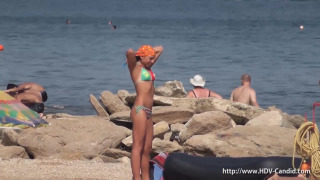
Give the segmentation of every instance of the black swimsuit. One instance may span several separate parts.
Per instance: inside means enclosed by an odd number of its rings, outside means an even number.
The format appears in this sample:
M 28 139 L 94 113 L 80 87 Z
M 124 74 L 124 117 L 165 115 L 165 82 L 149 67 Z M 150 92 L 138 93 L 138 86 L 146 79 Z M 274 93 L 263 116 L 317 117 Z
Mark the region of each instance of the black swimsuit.
M 43 113 L 44 109 L 44 104 L 42 103 L 31 103 L 33 104 L 28 104 L 27 107 L 28 107 L 32 110 L 38 113 Z
M 43 102 L 46 102 L 48 97 L 46 91 L 42 91 L 41 93 L 40 91 L 42 98 Z
M 193 95 L 194 93 L 195 98 L 198 98 L 193 90 L 192 91 Z M 211 91 L 209 90 L 208 98 L 209 96 L 210 98 L 210 95 Z

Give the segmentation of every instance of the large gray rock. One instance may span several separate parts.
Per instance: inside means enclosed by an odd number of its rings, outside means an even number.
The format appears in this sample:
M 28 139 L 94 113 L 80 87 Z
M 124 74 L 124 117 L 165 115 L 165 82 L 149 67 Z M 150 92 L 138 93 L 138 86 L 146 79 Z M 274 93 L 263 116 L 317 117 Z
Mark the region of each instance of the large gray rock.
M 13 129 L 7 129 L 3 131 L 2 134 L 2 141 L 1 143 L 6 146 L 16 146 L 19 144 L 17 143 L 18 133 Z
M 174 98 L 176 99 L 172 99 L 172 106 L 179 107 L 186 107 L 191 109 L 196 110 L 196 105 L 197 99 L 195 98 Z M 204 110 L 203 112 L 205 112 Z
M 161 106 L 155 106 L 153 109 L 153 113 L 152 118 L 153 122 L 157 123 L 162 121 L 166 121 L 169 124 L 180 123 L 184 123 L 186 122 L 193 116 L 194 112 L 193 110 L 185 107 L 179 107 L 165 106 L 159 107 Z
M 97 116 L 83 116 L 63 117 L 63 116 L 56 119 L 45 119 L 52 124 L 46 127 L 38 128 L 29 128 L 20 133 L 18 139 L 18 144 L 26 149 L 29 154 L 35 158 L 40 158 L 49 157 L 61 153 L 77 153 L 81 154 L 85 157 L 95 156 L 101 153 L 101 151 L 107 148 L 115 148 L 120 144 L 122 139 L 126 137 L 126 133 L 125 131 L 103 117 Z
M 112 113 L 114 114 L 110 115 L 110 120 L 113 121 L 125 122 L 129 122 L 131 123 L 130 111 L 121 111 L 123 112 Z
M 152 119 L 154 123 L 157 123 L 163 121 L 167 122 L 168 124 L 179 123 L 184 123 L 186 122 L 193 116 L 194 112 L 193 110 L 186 107 L 181 107 L 163 106 L 154 106 L 152 109 Z M 123 111 L 125 112 L 120 112 L 112 114 L 110 117 L 111 121 L 131 122 L 130 113 L 130 111 Z
M 289 128 L 295 129 L 295 127 L 285 119 L 283 117 L 279 111 L 269 111 L 267 112 L 266 112 L 257 117 L 250 120 L 246 123 L 246 126 L 255 125 L 273 126 L 277 126 Z
M 178 99 L 176 98 L 171 97 L 159 96 L 155 95 L 153 101 L 153 105 L 156 106 L 171 106 L 173 102 L 174 99 Z
M 169 141 L 173 138 L 175 138 L 171 136 L 173 136 L 173 132 L 169 131 L 168 132 L 164 134 L 163 139 L 164 140 L 168 140 Z
M 125 132 L 126 136 L 128 136 L 132 135 L 132 130 L 126 127 L 122 126 L 116 126 L 121 129 L 121 131 Z
M 293 125 L 297 130 L 300 127 L 303 122 L 305 122 L 305 117 L 304 117 L 300 115 L 290 115 L 286 113 L 285 113 L 280 109 L 275 106 L 271 106 L 267 108 L 267 110 L 272 111 L 278 111 L 280 113 L 284 120 L 284 124 L 290 124 L 292 125 L 287 125 L 292 127 Z M 286 127 L 286 125 L 283 126 Z
M 3 158 L 1 159 L 5 159 L 20 158 L 29 159 L 29 157 L 24 148 L 19 146 L 0 146 L 0 159 Z
M 152 143 L 152 152 L 158 153 L 163 152 L 171 153 L 172 152 L 181 152 L 182 150 L 182 146 L 180 145 L 176 142 L 175 141 L 173 142 L 166 140 L 162 140 L 158 138 L 155 138 Z
M 224 99 L 219 99 L 211 97 L 210 98 L 196 99 L 194 107 L 196 114 L 209 111 L 221 111 L 225 112 L 228 108 L 232 106 L 232 102 L 228 100 Z
M 98 116 L 102 116 L 109 117 L 109 115 L 102 105 L 100 103 L 96 97 L 92 94 L 90 94 L 90 98 L 89 100 L 92 106 L 95 110 Z
M 164 134 L 170 130 L 168 123 L 164 121 L 162 121 L 160 122 L 155 124 L 154 126 L 154 130 L 153 134 L 155 138 L 156 137 L 163 138 Z
M 117 95 L 120 99 L 121 101 L 125 103 L 125 105 L 128 105 L 126 101 L 125 102 L 126 97 L 130 95 L 130 93 L 128 91 L 124 90 L 119 90 L 117 94 Z
M 183 86 L 182 82 L 174 80 L 175 81 L 169 81 L 165 83 L 161 86 L 157 87 L 155 90 L 155 94 L 159 96 L 174 97 L 180 97 L 178 98 L 186 97 L 187 94 Z
M 266 125 L 274 126 L 278 126 L 280 127 L 282 125 L 283 119 L 280 113 L 281 112 L 275 111 L 268 111 L 270 112 L 266 112 L 257 117 L 252 119 L 246 123 L 246 126 L 255 125 L 263 125 L 268 126 Z
M 130 108 L 124 104 L 124 103 L 118 96 L 113 94 L 112 92 L 108 91 L 104 91 L 103 93 L 102 91 L 100 98 L 105 108 L 112 114 L 117 112 L 126 111 L 130 110 Z
M 289 115 L 285 113 L 282 114 L 282 115 L 285 120 L 287 121 L 297 129 L 301 126 L 301 124 L 305 122 L 305 117 L 304 117 L 300 115 Z
M 249 120 L 254 118 L 260 115 L 265 112 L 267 111 L 263 109 L 258 107 L 252 106 L 245 104 L 236 102 L 232 102 L 228 100 L 222 99 L 212 98 L 208 98 L 206 99 L 197 99 L 196 103 L 195 104 L 195 112 L 198 113 L 209 111 L 220 111 L 224 112 L 230 116 L 235 122 L 238 125 L 242 125 L 246 124 Z
M 304 117 L 297 115 L 289 115 L 283 112 L 275 107 L 270 107 L 267 109 L 263 109 L 258 107 L 252 106 L 245 104 L 236 102 L 232 102 L 229 100 L 224 99 L 208 98 L 204 99 L 186 98 L 177 98 L 172 100 L 172 106 L 181 107 L 187 107 L 194 110 L 198 114 L 203 112 L 214 111 L 221 111 L 226 113 L 233 119 L 236 124 L 240 125 L 244 125 L 250 120 L 257 117 L 266 112 L 271 111 L 279 111 L 282 117 L 282 127 L 294 128 L 299 128 L 304 121 Z
M 237 126 L 234 128 L 232 128 L 217 134 L 212 133 L 204 135 L 198 135 L 194 136 L 187 140 L 184 144 L 184 151 L 191 154 L 195 154 L 203 156 L 230 157 L 272 156 L 292 156 L 293 152 L 293 140 L 297 130 L 274 126 Z
M 17 131 L 15 132 L 20 133 L 23 129 L 16 127 L 0 127 L 0 141 L 2 139 L 2 135 L 3 131 L 11 129 L 12 130 Z
M 160 137 L 163 138 L 164 134 L 170 130 L 168 123 L 164 121 L 161 121 L 161 122 L 154 124 L 153 127 L 154 128 L 153 137 L 156 138 Z M 122 140 L 122 144 L 123 144 L 127 147 L 131 148 L 132 146 L 133 141 L 132 136 L 133 135 L 131 135 L 127 137 Z
M 115 159 L 117 159 L 125 156 L 126 157 L 131 157 L 131 153 L 129 152 L 118 149 L 110 149 L 108 148 L 104 150 L 101 154 L 105 156 L 111 157 Z
M 125 145 L 127 147 L 131 148 L 133 143 L 132 135 L 129 136 L 125 138 L 121 141 L 123 145 Z
M 174 123 L 176 124 L 172 124 L 171 123 L 170 128 L 173 133 L 179 133 L 187 128 L 186 127 L 184 124 L 180 123 Z
M 154 95 L 153 102 L 153 106 L 171 106 L 174 100 L 179 99 L 179 98 L 170 97 L 160 96 Z M 134 103 L 136 96 L 136 94 L 130 94 L 125 97 L 125 101 L 127 104 L 132 106 Z
M 196 114 L 185 124 L 186 128 L 180 132 L 179 136 L 180 142 L 184 142 L 189 138 L 195 135 L 201 135 L 209 133 L 217 133 L 219 132 L 233 127 L 232 123 L 232 119 L 226 114 L 220 111 L 208 111 L 210 112 L 205 112 L 200 114 Z

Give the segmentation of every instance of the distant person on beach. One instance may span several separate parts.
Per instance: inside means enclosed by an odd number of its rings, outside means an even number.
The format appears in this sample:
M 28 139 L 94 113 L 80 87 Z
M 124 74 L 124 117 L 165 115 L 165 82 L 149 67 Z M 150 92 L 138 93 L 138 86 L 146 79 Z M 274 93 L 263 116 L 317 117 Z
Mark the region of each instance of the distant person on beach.
M 114 24 L 112 27 L 115 31 L 117 28 Z
M 43 87 L 37 84 L 33 83 L 30 84 L 32 85 L 22 85 L 18 86 L 14 84 L 8 84 L 7 87 L 7 91 L 4 92 L 6 92 L 10 95 L 14 97 L 16 100 L 20 101 L 25 105 L 34 111 L 38 113 L 41 118 L 43 116 L 44 106 L 43 102 L 47 100 L 47 96 L 45 91 L 44 91 Z M 20 88 L 24 87 L 27 89 L 25 90 L 18 90 L 19 86 Z M 43 90 L 42 93 L 41 93 L 37 90 Z M 30 87 L 29 89 L 29 86 L 33 86 L 33 90 L 31 90 L 32 88 Z M 27 84 L 29 83 L 24 83 Z
M 66 22 L 66 24 L 71 24 L 71 20 L 69 19 L 67 19 Z
M 143 45 L 135 52 L 134 50 L 130 49 L 126 51 L 127 62 L 132 81 L 135 87 L 136 93 L 137 94 L 130 115 L 133 125 L 132 133 L 133 137 L 133 141 L 131 155 L 131 163 L 133 178 L 133 180 L 149 179 L 149 167 L 150 153 L 152 148 L 153 132 L 152 109 L 153 103 L 153 99 L 155 91 L 154 82 L 155 78 L 155 74 L 151 71 L 151 67 L 155 64 L 161 54 L 163 50 L 162 46 L 153 47 L 149 45 Z
M 188 92 L 187 97 L 192 98 L 203 98 L 214 97 L 219 99 L 223 99 L 222 96 L 210 90 L 211 89 L 204 88 L 205 84 L 205 80 L 202 76 L 198 75 L 196 75 L 192 78 L 190 78 L 190 82 L 194 87 L 194 89 Z
M 8 93 L 13 93 L 18 92 L 20 95 L 20 93 L 31 92 L 37 92 L 40 96 L 41 97 L 43 102 L 46 102 L 48 97 L 47 93 L 44 88 L 44 87 L 39 84 L 31 82 L 27 82 L 19 85 L 12 84 L 8 84 L 7 89 L 5 92 Z
M 259 106 L 256 99 L 256 93 L 254 89 L 252 88 L 251 87 L 251 76 L 248 74 L 243 74 L 241 77 L 241 86 L 234 89 L 231 94 L 230 100 L 233 101 L 242 103 L 259 107 Z

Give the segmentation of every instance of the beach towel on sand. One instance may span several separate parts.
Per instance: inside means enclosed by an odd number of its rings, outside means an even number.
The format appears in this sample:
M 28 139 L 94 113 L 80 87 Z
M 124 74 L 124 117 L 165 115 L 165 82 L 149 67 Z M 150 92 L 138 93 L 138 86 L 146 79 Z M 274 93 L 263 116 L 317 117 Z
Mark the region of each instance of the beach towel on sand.
M 164 165 L 165 161 L 168 156 L 168 154 L 164 152 L 161 152 L 151 160 L 150 161 L 150 180 L 164 180 L 163 175 Z
M 47 122 L 41 118 L 40 117 L 35 111 L 33 111 L 19 101 L 2 91 L 0 91 L 0 127 L 18 127 L 20 128 L 35 127 L 48 124 L 48 122 Z

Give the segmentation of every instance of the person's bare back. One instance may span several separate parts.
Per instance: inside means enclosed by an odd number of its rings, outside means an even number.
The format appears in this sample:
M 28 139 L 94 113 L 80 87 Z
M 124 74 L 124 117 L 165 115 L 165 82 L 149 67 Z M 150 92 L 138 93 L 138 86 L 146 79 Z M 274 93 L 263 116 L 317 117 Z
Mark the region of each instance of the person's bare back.
M 43 103 L 42 98 L 40 93 L 33 91 L 29 91 L 31 92 L 27 92 L 21 93 L 16 95 L 15 98 L 25 104 L 38 103 Z
M 22 89 L 24 92 L 34 91 L 41 92 L 45 91 L 45 89 L 40 85 L 35 83 L 29 82 L 21 84 L 20 84 L 18 88 Z
M 8 89 L 4 91 L 8 93 L 12 92 L 16 92 L 21 93 L 28 92 L 32 91 L 41 92 L 45 91 L 44 87 L 38 84 L 30 82 L 26 82 L 28 83 L 23 83 L 18 86 L 17 85 L 11 84 L 12 85 L 16 87 L 14 87 L 6 88 Z
M 255 91 L 252 88 L 244 86 L 243 86 L 236 88 L 233 92 L 233 97 L 232 101 L 240 102 L 243 103 L 247 104 L 252 105 L 251 100 L 250 102 L 251 97 L 250 99 L 250 93 L 251 95 L 252 91 Z
M 243 85 L 233 90 L 231 94 L 230 100 L 233 101 L 242 103 L 259 107 L 259 106 L 256 99 L 256 93 L 254 89 L 250 87 L 251 82 L 251 78 L 250 75 L 246 74 L 243 74 L 241 78 L 241 84 Z

